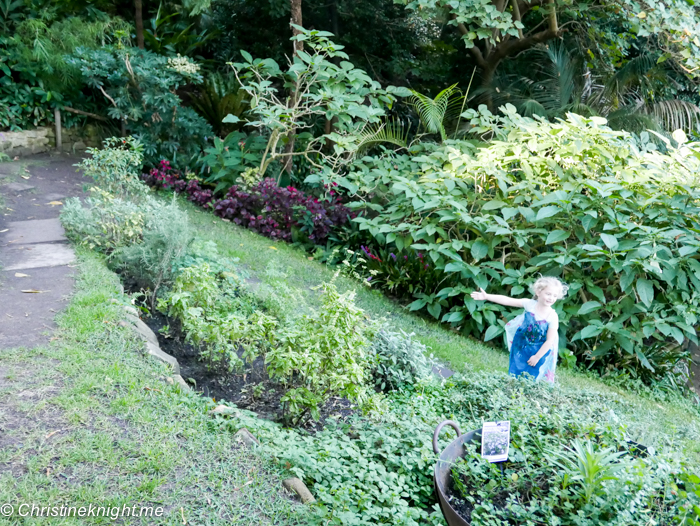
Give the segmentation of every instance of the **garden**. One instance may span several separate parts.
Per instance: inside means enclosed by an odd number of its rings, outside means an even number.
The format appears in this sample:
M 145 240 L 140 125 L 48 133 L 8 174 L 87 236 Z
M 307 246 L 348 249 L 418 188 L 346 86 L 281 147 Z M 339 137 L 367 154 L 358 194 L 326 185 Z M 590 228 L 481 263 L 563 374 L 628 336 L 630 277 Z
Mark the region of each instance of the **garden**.
M 448 501 L 466 525 L 700 524 L 700 452 L 695 439 L 700 428 L 693 359 L 700 313 L 700 109 L 695 72 L 700 54 L 693 6 L 673 1 L 663 8 L 621 0 L 602 7 L 592 3 L 488 2 L 482 5 L 441 0 L 252 2 L 247 0 L 127 3 L 134 21 L 118 3 L 17 0 L 0 5 L 4 30 L 0 36 L 0 126 L 9 132 L 49 125 L 59 112 L 66 128 L 98 128 L 103 145 L 89 149 L 75 167 L 94 181 L 86 197 L 65 199 L 60 218 L 67 236 L 90 264 L 121 283 L 125 300 L 154 332 L 163 351 L 175 357 L 192 392 L 170 391 L 180 410 L 198 414 L 196 434 L 230 437 L 245 428 L 257 438 L 256 460 L 307 485 L 316 501 L 293 510 L 300 524 L 447 524 L 434 489 L 433 472 L 441 462 L 431 440 L 438 423 L 452 419 L 464 431 L 480 431 L 484 422 L 510 421 L 508 461 L 494 465 L 483 458 L 480 440 L 468 441 L 449 465 Z M 543 276 L 569 285 L 552 305 L 558 366 L 554 384 L 509 374 L 507 324 L 518 312 L 510 299 L 529 299 Z M 458 437 L 446 427 L 435 442 L 440 452 Z M 481 290 L 505 301 L 480 302 L 472 293 Z M 494 452 L 506 448 L 499 435 L 485 447 Z

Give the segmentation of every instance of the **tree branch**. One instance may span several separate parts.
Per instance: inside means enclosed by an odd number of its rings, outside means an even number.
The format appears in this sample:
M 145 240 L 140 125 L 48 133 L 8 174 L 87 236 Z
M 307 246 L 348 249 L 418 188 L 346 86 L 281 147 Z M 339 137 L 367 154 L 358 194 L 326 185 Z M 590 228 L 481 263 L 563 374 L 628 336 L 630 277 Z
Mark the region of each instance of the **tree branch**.
M 64 105 L 63 110 L 73 113 L 90 117 L 101 121 L 107 122 L 110 120 L 107 118 L 93 113 L 87 112 L 69 107 L 65 106 Z
M 513 14 L 515 21 L 522 23 L 518 0 L 512 0 Z M 524 38 L 523 32 L 521 28 L 518 28 L 518 35 L 520 39 Z

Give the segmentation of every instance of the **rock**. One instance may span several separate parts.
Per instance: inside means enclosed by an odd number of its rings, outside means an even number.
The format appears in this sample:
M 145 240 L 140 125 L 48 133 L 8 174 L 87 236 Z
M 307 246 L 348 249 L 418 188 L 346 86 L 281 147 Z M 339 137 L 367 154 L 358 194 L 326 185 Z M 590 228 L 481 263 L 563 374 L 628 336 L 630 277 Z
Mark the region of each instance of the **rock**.
M 81 141 L 77 141 L 79 142 L 74 143 L 73 148 L 74 151 L 82 151 L 87 149 L 87 145 L 83 142 Z
M 153 331 L 140 319 L 136 318 L 136 322 L 133 324 L 136 330 L 143 339 L 155 346 L 159 347 L 159 343 L 157 337 Z
M 301 500 L 303 504 L 311 503 L 315 502 L 315 499 L 304 483 L 299 478 L 293 477 L 283 481 L 283 486 L 290 491 L 297 494 Z
M 443 366 L 434 365 L 432 368 L 432 371 L 434 375 L 440 378 L 446 379 L 454 375 L 454 371 L 451 370 Z
M 179 375 L 180 371 L 179 364 L 177 360 L 172 356 L 162 351 L 159 346 L 155 345 L 147 340 L 146 345 L 146 350 L 149 355 L 171 366 L 173 370 L 174 374 Z
M 126 312 L 132 316 L 138 318 L 138 313 L 135 307 L 126 305 L 123 306 L 125 307 L 123 307 Z
M 165 380 L 169 385 L 173 385 L 174 383 L 174 381 L 172 377 L 166 377 Z
M 181 391 L 188 391 L 191 389 L 188 385 L 184 380 L 181 375 L 177 374 L 176 373 L 173 378 L 176 384 L 180 387 Z
M 241 428 L 234 436 L 234 440 L 239 443 L 248 448 L 260 445 L 260 443 L 256 437 L 246 428 Z

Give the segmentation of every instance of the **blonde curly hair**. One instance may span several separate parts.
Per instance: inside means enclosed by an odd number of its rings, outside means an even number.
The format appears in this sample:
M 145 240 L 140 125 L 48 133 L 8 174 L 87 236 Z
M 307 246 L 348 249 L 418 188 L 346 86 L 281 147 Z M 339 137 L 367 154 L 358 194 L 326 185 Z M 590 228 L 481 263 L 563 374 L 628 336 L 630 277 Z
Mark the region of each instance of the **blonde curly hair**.
M 559 293 L 557 296 L 558 299 L 562 299 L 567 294 L 569 287 L 567 284 L 555 277 L 545 276 L 540 276 L 535 282 L 532 288 L 533 292 L 536 297 L 544 290 L 550 287 L 554 287 L 559 289 Z

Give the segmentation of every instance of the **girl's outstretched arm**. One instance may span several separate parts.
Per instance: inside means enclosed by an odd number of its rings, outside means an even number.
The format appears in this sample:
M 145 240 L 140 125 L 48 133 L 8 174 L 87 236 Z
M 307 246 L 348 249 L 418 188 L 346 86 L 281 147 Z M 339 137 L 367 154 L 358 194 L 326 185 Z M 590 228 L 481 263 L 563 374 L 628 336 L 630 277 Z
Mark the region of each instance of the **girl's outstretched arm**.
M 473 300 L 480 301 L 490 301 L 502 305 L 511 307 L 522 308 L 523 306 L 524 299 L 514 298 L 502 295 L 487 294 L 483 289 L 481 289 L 470 294 Z

